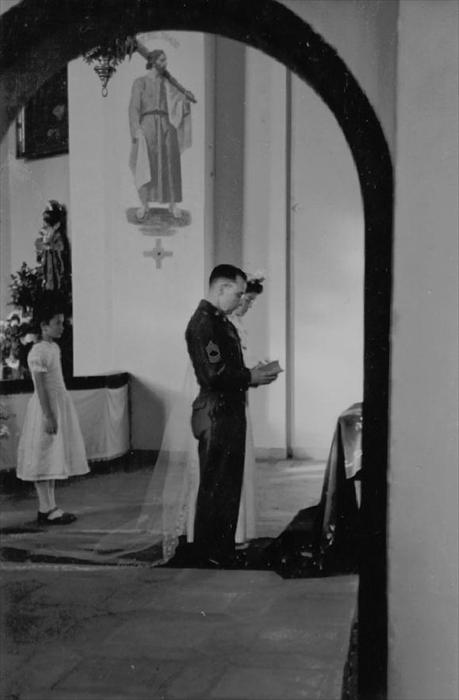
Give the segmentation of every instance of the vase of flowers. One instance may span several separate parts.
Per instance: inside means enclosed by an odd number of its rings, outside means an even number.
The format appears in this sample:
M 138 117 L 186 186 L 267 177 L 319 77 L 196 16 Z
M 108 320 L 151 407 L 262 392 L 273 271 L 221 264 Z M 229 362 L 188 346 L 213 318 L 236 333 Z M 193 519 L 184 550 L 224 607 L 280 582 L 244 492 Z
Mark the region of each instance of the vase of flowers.
M 32 325 L 32 316 L 24 315 L 20 309 L 16 309 L 10 313 L 6 320 L 0 322 L 0 379 L 23 379 L 28 377 L 27 358 L 28 353 L 32 345 L 36 341 L 37 336 Z
M 0 440 L 8 439 L 10 436 L 10 430 L 6 422 L 11 416 L 6 406 L 2 403 L 0 403 Z
M 0 374 L 2 379 L 23 379 L 29 376 L 27 364 L 27 354 L 37 337 L 32 321 L 33 309 L 40 299 L 43 285 L 39 267 L 32 268 L 23 261 L 20 269 L 10 276 L 12 280 L 10 285 L 11 295 L 10 305 L 14 308 L 5 320 L 0 321 Z
M 12 280 L 10 284 L 11 296 L 11 305 L 21 310 L 24 315 L 31 316 L 33 311 L 40 299 L 43 292 L 43 274 L 40 266 L 31 267 L 24 261 L 19 270 L 10 276 Z

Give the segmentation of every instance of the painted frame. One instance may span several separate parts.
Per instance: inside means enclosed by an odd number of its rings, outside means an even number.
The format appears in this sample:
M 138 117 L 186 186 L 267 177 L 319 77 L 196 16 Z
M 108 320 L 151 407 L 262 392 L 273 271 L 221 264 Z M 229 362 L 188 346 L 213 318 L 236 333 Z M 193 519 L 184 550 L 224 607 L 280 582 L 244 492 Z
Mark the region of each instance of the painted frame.
M 38 159 L 68 153 L 69 147 L 68 112 L 68 90 L 67 65 L 44 83 L 21 111 L 16 122 L 17 144 L 17 158 Z

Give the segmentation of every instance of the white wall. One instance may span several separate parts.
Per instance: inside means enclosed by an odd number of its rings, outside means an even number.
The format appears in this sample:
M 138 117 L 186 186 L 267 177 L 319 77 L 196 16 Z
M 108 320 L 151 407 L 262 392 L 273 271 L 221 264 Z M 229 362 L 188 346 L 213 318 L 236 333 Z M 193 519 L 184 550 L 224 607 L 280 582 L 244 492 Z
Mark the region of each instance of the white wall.
M 73 234 L 72 249 L 74 350 L 74 374 L 79 375 L 92 375 L 115 369 L 113 356 L 111 266 L 113 235 L 110 235 L 107 219 L 111 204 L 105 201 L 106 187 L 112 194 L 114 202 L 119 195 L 116 178 L 118 167 L 112 172 L 106 168 L 105 157 L 107 130 L 111 115 L 109 98 L 102 99 L 99 82 L 92 70 L 81 58 L 70 63 L 68 70 L 69 80 L 70 210 Z
M 68 155 L 63 155 L 50 158 L 26 161 L 17 158 L 10 152 L 10 212 L 11 220 L 14 224 L 12 231 L 11 262 L 13 269 L 17 269 L 24 259 L 32 265 L 36 264 L 34 242 L 42 225 L 42 214 L 49 199 L 54 199 L 67 205 L 69 200 L 68 175 Z M 71 225 L 67 234 L 71 240 Z M 11 139 L 10 144 L 15 140 Z
M 286 363 L 286 269 L 285 222 L 286 200 L 286 70 L 282 65 L 256 50 L 246 49 L 246 91 L 243 236 L 243 267 L 249 272 L 264 271 L 267 277 L 263 293 L 244 319 L 248 330 L 252 353 L 260 359 L 278 359 L 285 369 Z M 281 457 L 285 456 L 286 440 L 286 393 L 285 374 L 281 374 L 277 381 L 272 385 L 251 390 L 251 400 L 255 444 L 261 454 L 269 453 Z
M 326 460 L 338 414 L 363 398 L 363 295 L 364 229 L 363 210 L 357 173 L 348 145 L 332 113 L 314 92 L 298 78 L 292 80 L 292 140 L 291 243 L 293 287 L 292 302 L 293 365 L 292 370 L 293 406 L 291 442 L 294 455 Z
M 154 449 L 159 447 L 165 415 L 176 393 L 181 390 L 187 361 L 184 333 L 187 322 L 204 291 L 205 239 L 208 234 L 211 187 L 206 169 L 209 127 L 206 121 L 205 39 L 202 34 L 170 32 L 139 37 L 149 47 L 163 48 L 167 53 L 169 70 L 196 95 L 197 104 L 192 106 L 193 144 L 182 156 L 182 178 L 184 198 L 180 206 L 191 213 L 191 225 L 160 234 L 136 226 L 126 220 L 126 209 L 138 206 L 138 197 L 128 165 L 131 142 L 128 121 L 128 106 L 132 81 L 145 73 L 145 61 L 137 54 L 119 67 L 109 86 L 108 98 L 101 98 L 98 77 L 80 60 L 72 63 L 70 72 L 71 150 L 70 173 L 73 231 L 74 235 L 73 256 L 74 274 L 79 282 L 74 291 L 75 369 L 76 374 L 93 374 L 112 369 L 122 369 L 133 373 L 133 447 L 143 449 Z M 161 269 L 157 269 L 153 258 L 143 255 L 152 250 L 160 237 L 164 248 L 174 255 L 164 259 Z
M 396 200 L 391 390 L 389 516 L 389 698 L 396 700 L 454 700 L 458 698 L 458 283 L 458 4 L 450 1 L 401 2 L 400 9 L 397 122 Z
M 297 377 L 307 367 L 310 375 L 300 381 L 306 387 L 292 412 L 296 419 L 292 437 L 297 454 L 323 460 L 328 450 L 333 422 L 337 414 L 349 404 L 361 399 L 362 375 L 362 248 L 363 224 L 355 170 L 342 136 L 332 117 L 308 87 L 299 82 L 292 109 L 294 142 L 292 180 L 293 233 L 311 229 L 310 221 L 316 216 L 315 238 L 296 237 L 297 244 L 310 247 L 294 255 L 298 268 L 304 263 L 317 274 L 305 280 L 296 272 L 294 283 L 295 288 L 297 348 L 306 347 L 307 361 L 303 363 L 300 351 L 296 353 Z M 285 70 L 269 58 L 247 49 L 243 242 L 243 263 L 247 270 L 265 269 L 268 276 L 266 291 L 245 320 L 251 334 L 259 339 L 258 351 L 264 356 L 278 357 L 284 365 L 287 358 L 286 330 L 285 229 L 286 204 L 285 157 L 286 122 L 285 111 Z M 379 116 L 390 146 L 394 147 L 395 111 L 394 106 L 398 0 L 281 0 L 284 4 L 310 24 L 339 54 L 357 79 Z M 285 374 L 273 387 L 252 393 L 255 443 L 261 453 L 274 449 L 274 454 L 285 454 L 287 439 Z M 336 196 L 330 209 L 331 191 L 328 199 L 318 190 L 313 171 L 317 168 L 323 182 L 330 178 Z M 325 228 L 337 249 L 326 246 L 331 256 L 324 260 L 320 237 Z M 344 350 L 324 357 L 324 352 L 338 336 Z M 326 281 L 319 278 L 331 273 L 342 260 L 341 277 Z M 341 166 L 334 172 L 332 164 L 335 157 Z M 346 244 L 338 233 L 344 229 L 347 233 Z M 323 313 L 317 316 L 316 305 L 323 304 Z M 319 142 L 325 149 L 321 159 Z M 314 189 L 303 187 L 306 180 Z M 319 224 L 317 216 L 320 211 L 323 218 Z
M 289 439 L 295 456 L 322 460 L 327 457 L 336 418 L 349 404 L 362 399 L 363 352 L 363 211 L 356 171 L 348 146 L 332 114 L 313 91 L 299 79 L 293 78 L 292 98 L 287 95 L 287 77 L 285 67 L 258 51 L 247 49 L 243 248 L 245 269 L 252 272 L 261 269 L 266 272 L 265 290 L 245 319 L 256 355 L 261 358 L 279 359 L 284 369 L 292 347 L 291 381 L 293 400 L 291 435 L 287 434 L 287 414 L 286 375 L 282 374 L 274 385 L 251 392 L 255 443 L 261 453 L 271 450 L 278 456 L 284 455 Z M 291 240 L 292 280 L 287 280 L 287 206 L 291 213 Z M 291 315 L 292 325 L 289 342 L 286 336 L 287 313 Z M 287 101 L 291 101 L 291 122 L 287 117 Z M 291 147 L 287 155 L 289 129 L 291 133 Z M 287 302 L 287 284 L 291 286 L 291 296 Z
M 213 229 L 214 247 L 214 257 L 213 264 L 233 264 L 240 267 L 242 263 L 242 225 L 244 202 L 244 170 L 246 91 L 245 79 L 246 65 L 246 47 L 242 43 L 222 37 L 216 37 L 215 44 L 214 86 L 215 112 L 214 131 L 215 137 L 215 155 L 213 167 L 214 175 L 214 225 Z

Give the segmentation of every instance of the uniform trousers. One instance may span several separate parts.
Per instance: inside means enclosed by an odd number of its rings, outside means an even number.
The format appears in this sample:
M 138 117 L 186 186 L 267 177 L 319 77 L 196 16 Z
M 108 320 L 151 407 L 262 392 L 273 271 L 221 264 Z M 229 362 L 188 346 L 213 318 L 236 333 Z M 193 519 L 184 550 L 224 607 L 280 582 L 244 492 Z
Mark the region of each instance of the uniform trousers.
M 213 559 L 220 563 L 230 560 L 235 550 L 235 534 L 238 516 L 243 476 L 246 429 L 245 393 L 240 392 L 236 400 L 226 400 L 224 395 L 199 396 L 193 404 L 192 425 L 193 433 L 198 442 L 200 469 L 200 484 L 197 499 L 194 532 L 194 542 L 199 556 L 208 559 Z

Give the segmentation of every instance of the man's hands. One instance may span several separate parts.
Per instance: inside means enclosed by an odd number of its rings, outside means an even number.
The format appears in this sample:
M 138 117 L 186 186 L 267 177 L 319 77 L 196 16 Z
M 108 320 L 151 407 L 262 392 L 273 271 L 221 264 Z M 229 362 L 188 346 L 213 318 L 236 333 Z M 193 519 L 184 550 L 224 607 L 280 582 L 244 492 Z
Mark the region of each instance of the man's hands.
M 264 365 L 261 363 L 250 369 L 251 375 L 251 386 L 267 385 L 273 382 L 278 376 L 278 372 L 275 373 L 271 371 L 264 368 Z

